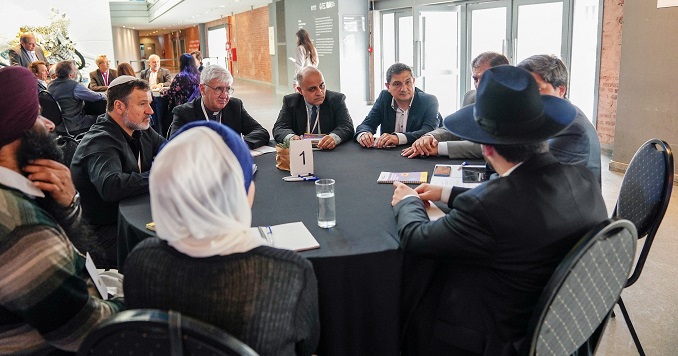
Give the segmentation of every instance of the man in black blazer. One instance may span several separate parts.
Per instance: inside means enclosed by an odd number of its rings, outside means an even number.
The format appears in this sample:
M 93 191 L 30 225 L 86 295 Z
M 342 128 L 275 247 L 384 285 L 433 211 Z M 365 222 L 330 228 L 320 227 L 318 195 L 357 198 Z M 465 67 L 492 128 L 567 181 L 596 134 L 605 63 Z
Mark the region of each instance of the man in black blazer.
M 410 67 L 401 63 L 396 63 L 389 67 L 386 74 L 387 80 L 385 84 L 387 89 L 382 91 L 373 107 L 363 122 L 356 128 L 355 140 L 364 147 L 373 147 L 382 148 L 411 143 L 424 134 L 437 128 L 439 124 L 438 101 L 434 95 L 427 94 L 414 86 L 415 80 Z M 381 136 L 375 141 L 373 134 L 381 124 Z
M 243 139 L 251 149 L 267 145 L 270 139 L 268 131 L 249 115 L 240 99 L 230 97 L 233 91 L 233 78 L 230 72 L 226 69 L 216 65 L 209 65 L 203 69 L 200 78 L 200 96 L 191 101 L 173 109 L 173 121 L 171 126 L 170 135 L 172 135 L 188 122 L 200 120 L 211 120 L 220 122 L 228 126 L 238 133 L 243 135 Z
M 108 88 L 109 83 L 113 81 L 117 76 L 117 70 L 110 69 L 110 63 L 106 55 L 99 55 L 95 60 L 96 65 L 99 66 L 97 70 L 90 72 L 90 79 L 89 86 L 90 90 L 97 92 L 105 92 Z
M 317 144 L 318 149 L 332 149 L 342 142 L 349 141 L 353 137 L 354 131 L 353 123 L 345 103 L 345 96 L 340 93 L 326 90 L 323 76 L 321 72 L 315 68 L 310 66 L 304 68 L 297 74 L 296 79 L 299 84 L 296 89 L 298 93 L 286 95 L 283 99 L 283 105 L 273 129 L 273 136 L 277 142 L 282 142 L 287 139 L 298 140 L 304 133 L 327 134 Z
M 469 190 L 438 187 L 425 184 L 413 189 L 397 181 L 392 201 L 406 262 L 403 284 L 403 354 L 440 355 L 515 355 L 525 340 L 528 323 L 541 292 L 554 270 L 574 244 L 591 228 L 608 217 L 598 182 L 586 167 L 561 164 L 548 151 L 546 140 L 571 124 L 576 116 L 576 108 L 564 99 L 540 94 L 537 83 L 529 72 L 507 65 L 487 69 L 479 86 L 475 105 L 465 107 L 445 119 L 444 126 L 461 138 L 482 144 L 483 155 L 500 176 Z M 452 208 L 447 215 L 435 222 L 428 219 L 424 201 L 441 200 Z

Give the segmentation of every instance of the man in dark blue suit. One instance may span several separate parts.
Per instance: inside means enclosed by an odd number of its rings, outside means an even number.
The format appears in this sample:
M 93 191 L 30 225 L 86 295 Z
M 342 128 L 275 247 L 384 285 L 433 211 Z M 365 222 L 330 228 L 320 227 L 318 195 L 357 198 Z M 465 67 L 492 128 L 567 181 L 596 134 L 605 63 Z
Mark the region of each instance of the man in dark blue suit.
M 304 133 L 321 134 L 326 135 L 318 142 L 317 147 L 322 150 L 327 149 L 333 149 L 342 142 L 350 140 L 353 136 L 354 130 L 353 123 L 345 103 L 345 96 L 341 93 L 326 90 L 324 78 L 321 72 L 312 66 L 303 69 L 297 74 L 296 79 L 299 84 L 297 88 L 298 93 L 286 95 L 283 99 L 283 105 L 273 128 L 274 139 L 279 143 L 289 139 L 298 141 Z
M 439 124 L 438 102 L 436 97 L 425 93 L 419 89 L 414 87 L 415 79 L 409 66 L 401 63 L 397 63 L 388 68 L 386 75 L 386 90 L 382 90 L 372 109 L 363 122 L 356 128 L 355 140 L 364 147 L 373 147 L 382 148 L 405 144 L 410 144 L 424 134 L 437 128 Z M 381 124 L 381 135 L 376 141 L 373 135 Z
M 537 81 L 527 70 L 506 65 L 487 69 L 477 90 L 476 103 L 446 117 L 444 126 L 460 138 L 481 144 L 482 153 L 500 176 L 469 190 L 423 184 L 414 190 L 397 181 L 392 201 L 405 258 L 402 303 L 404 355 L 516 355 L 525 339 L 529 320 L 544 286 L 566 254 L 587 231 L 607 218 L 607 212 L 598 183 L 591 171 L 582 166 L 562 164 L 550 153 L 546 140 L 572 125 L 577 109 L 566 100 L 550 95 L 540 95 Z M 452 210 L 439 220 L 429 221 L 424 204 L 430 200 L 444 201 Z

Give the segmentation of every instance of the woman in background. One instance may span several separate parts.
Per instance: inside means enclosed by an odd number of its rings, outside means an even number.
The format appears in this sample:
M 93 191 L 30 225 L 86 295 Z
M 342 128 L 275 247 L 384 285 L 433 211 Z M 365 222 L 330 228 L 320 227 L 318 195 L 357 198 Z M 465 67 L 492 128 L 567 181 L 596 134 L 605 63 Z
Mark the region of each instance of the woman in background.
M 219 327 L 248 345 L 261 355 L 311 355 L 317 346 L 319 338 L 319 325 L 317 283 L 311 263 L 294 251 L 273 248 L 261 237 L 251 232 L 251 208 L 255 191 L 252 179 L 252 158 L 248 147 L 238 133 L 216 121 L 196 121 L 183 126 L 161 150 L 155 159 L 149 177 L 151 208 L 158 238 L 149 238 L 137 245 L 126 260 L 124 284 L 125 300 L 128 308 L 148 308 L 177 311 Z
M 117 70 L 118 76 L 124 75 L 135 76 L 137 75 L 134 71 L 134 70 L 130 64 L 126 62 L 123 62 L 118 65 Z
M 295 74 L 299 72 L 303 68 L 308 66 L 312 66 L 317 68 L 319 62 L 316 50 L 311 40 L 307 31 L 303 29 L 298 30 L 296 34 L 297 38 L 297 45 L 296 66 L 296 70 Z
M 199 72 L 202 72 L 203 68 L 204 68 L 202 60 L 203 60 L 203 58 L 201 52 L 198 50 L 196 50 L 192 52 L 191 53 L 196 62 L 196 66 L 198 67 Z
M 180 71 L 172 80 L 168 90 L 162 95 L 168 99 L 168 106 L 170 111 L 176 106 L 181 105 L 193 99 L 195 95 L 199 94 L 198 85 L 199 87 L 199 78 L 200 74 L 196 65 L 194 57 L 189 53 L 185 53 L 180 56 Z

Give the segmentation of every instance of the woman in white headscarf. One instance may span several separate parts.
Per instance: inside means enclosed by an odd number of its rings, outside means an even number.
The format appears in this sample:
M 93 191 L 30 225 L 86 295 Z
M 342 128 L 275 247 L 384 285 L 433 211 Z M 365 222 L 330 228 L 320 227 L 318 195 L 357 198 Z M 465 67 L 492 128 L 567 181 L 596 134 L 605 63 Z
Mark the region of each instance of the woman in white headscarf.
M 149 238 L 137 246 L 126 260 L 124 286 L 126 303 L 129 308 L 152 308 L 178 311 L 219 327 L 247 344 L 261 355 L 310 355 L 317 346 L 319 334 L 317 284 L 311 263 L 293 251 L 276 249 L 267 245 L 266 241 L 250 232 L 254 184 L 252 180 L 252 160 L 248 147 L 236 132 L 218 122 L 198 121 L 182 127 L 156 157 L 150 175 L 151 207 L 159 239 Z

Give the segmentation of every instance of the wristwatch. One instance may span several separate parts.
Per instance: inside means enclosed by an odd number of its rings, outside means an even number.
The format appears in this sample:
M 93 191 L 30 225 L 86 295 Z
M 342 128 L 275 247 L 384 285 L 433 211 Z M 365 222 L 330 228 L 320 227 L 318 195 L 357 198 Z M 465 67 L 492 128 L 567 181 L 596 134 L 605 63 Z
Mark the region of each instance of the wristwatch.
M 71 203 L 67 208 L 70 209 L 77 209 L 80 205 L 80 195 L 78 191 L 76 190 L 75 194 Z

